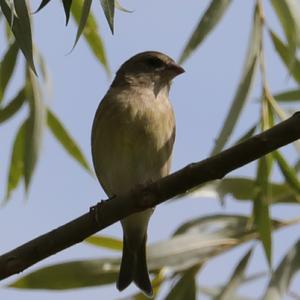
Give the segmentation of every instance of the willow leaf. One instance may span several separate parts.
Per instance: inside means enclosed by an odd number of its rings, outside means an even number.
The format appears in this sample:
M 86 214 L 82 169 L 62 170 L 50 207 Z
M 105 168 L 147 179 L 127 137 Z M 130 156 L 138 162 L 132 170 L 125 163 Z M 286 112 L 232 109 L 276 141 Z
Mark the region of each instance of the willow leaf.
M 284 102 L 288 102 L 299 101 L 300 99 L 300 89 L 292 89 L 294 90 L 290 90 L 279 93 L 274 95 L 274 97 L 277 101 Z
M 192 269 L 185 272 L 184 272 L 182 276 L 176 283 L 172 288 L 169 293 L 165 298 L 164 300 L 185 300 L 187 299 L 192 300 L 196 300 L 197 293 L 195 275 L 194 269 L 192 267 Z
M 289 71 L 293 66 L 297 47 L 300 45 L 300 23 L 299 19 L 300 13 L 300 6 L 297 0 L 271 0 L 274 9 L 278 17 L 287 39 L 289 45 L 288 49 L 287 62 Z
M 12 100 L 7 105 L 7 106 L 2 109 L 0 109 L 0 124 L 4 122 L 10 118 L 17 112 L 18 112 L 24 103 L 25 99 L 25 91 L 23 87 Z
M 121 240 L 114 238 L 103 236 L 97 235 L 93 235 L 84 240 L 86 243 L 99 247 L 107 248 L 112 250 L 121 251 L 123 248 L 123 243 Z
M 25 187 L 27 191 L 28 189 L 35 166 L 38 159 L 41 143 L 45 120 L 45 107 L 41 97 L 41 95 L 36 77 L 32 73 L 29 69 L 27 71 L 26 86 L 25 90 L 27 99 L 29 103 L 30 108 L 26 128 L 25 150 L 24 165 L 24 171 Z
M 48 109 L 47 118 L 47 122 L 48 126 L 55 137 L 69 154 L 85 169 L 90 173 L 92 173 L 91 169 L 88 163 L 79 147 L 74 140 L 67 131 L 59 120 L 54 114 L 54 113 L 49 110 Z
M 300 194 L 300 183 L 296 170 L 288 164 L 288 163 L 279 151 L 276 151 L 272 153 L 272 154 L 276 161 L 277 162 L 282 174 L 285 179 L 287 183 L 296 193 Z
M 38 8 L 35 12 L 36 14 L 38 12 L 46 6 L 51 0 L 42 0 Z
M 6 202 L 10 199 L 11 194 L 18 186 L 22 177 L 24 176 L 24 154 L 25 134 L 25 130 L 26 122 L 24 122 L 18 130 L 14 140 L 10 162 L 10 164 L 8 174 L 7 186 L 6 191 L 5 202 Z
M 16 42 L 15 40 L 15 42 L 11 44 L 9 48 L 5 54 L 1 62 L 0 67 L 0 104 L 2 100 L 3 100 L 7 86 L 11 78 L 16 65 L 18 53 L 19 53 L 19 48 Z
M 115 0 L 115 8 L 123 12 L 127 13 L 131 13 L 134 11 L 130 10 L 129 10 L 123 7 L 118 0 Z
M 261 32 L 261 20 L 258 11 L 257 6 L 254 12 L 253 21 L 253 25 L 249 43 L 248 51 L 245 62 L 242 76 L 240 81 L 230 109 L 226 117 L 225 121 L 223 125 L 220 133 L 216 140 L 214 147 L 211 153 L 213 155 L 219 153 L 223 149 L 231 135 L 236 124 L 238 120 L 242 110 L 246 102 L 248 94 L 249 94 L 252 82 L 255 76 L 256 64 L 258 55 L 260 50 Z
M 76 45 L 84 29 L 88 19 L 91 7 L 92 1 L 93 0 L 83 0 L 83 5 L 82 7 L 81 14 L 79 22 L 76 36 L 75 41 L 73 47 L 73 49 Z
M 96 21 L 92 13 L 90 12 L 88 17 L 87 18 L 85 26 L 83 30 L 83 34 L 91 50 L 98 60 L 103 66 L 107 73 L 108 74 L 110 75 L 110 70 L 108 64 L 104 47 L 103 43 L 99 34 Z M 81 20 L 81 5 L 84 1 L 75 1 L 72 3 L 71 10 L 72 16 L 73 16 L 77 24 L 80 24 Z
M 7 4 L 5 0 L 0 0 L 0 6 L 5 17 L 8 23 L 11 24 L 11 28 L 16 40 L 26 59 L 29 65 L 36 75 L 36 72 L 33 59 L 32 35 L 31 29 L 29 13 L 27 8 L 26 1 L 14 0 L 15 9 L 17 16 L 14 15 L 13 12 Z
M 253 136 L 253 135 L 257 129 L 258 124 L 256 124 L 251 127 L 239 138 L 237 140 L 234 144 L 236 145 L 243 142 L 244 141 L 248 139 Z
M 294 276 L 299 272 L 300 264 L 300 241 L 298 241 L 288 252 L 282 260 L 279 265 L 273 273 L 271 279 L 267 288 L 265 294 L 262 299 L 265 300 L 280 300 L 284 298 L 287 294 L 289 287 Z
M 222 18 L 230 4 L 231 4 L 231 0 L 212 0 L 209 6 L 202 16 L 191 37 L 187 43 L 183 51 L 179 60 L 179 63 L 183 63 L 192 53 L 204 40 L 207 36 L 214 28 L 219 22 Z
M 72 0 L 63 0 L 63 4 L 66 18 L 66 25 L 68 25 L 70 14 L 71 7 L 72 3 Z
M 227 196 L 230 196 L 236 200 L 245 201 L 253 199 L 255 195 L 256 185 L 255 180 L 250 178 L 236 177 L 229 177 L 222 180 L 217 180 L 201 186 L 196 188 L 189 193 L 191 197 L 195 197 L 218 198 L 222 200 Z M 281 203 L 298 203 L 300 200 L 300 196 L 291 189 L 290 186 L 285 183 L 281 183 L 269 182 L 270 188 L 272 190 L 272 194 L 270 200 L 272 204 Z M 300 170 L 300 162 L 295 168 L 297 170 L 298 165 Z
M 214 147 L 211 153 L 212 156 L 218 153 L 223 149 L 231 135 L 236 124 L 238 120 L 242 110 L 246 102 L 255 73 L 256 61 L 256 57 L 252 63 L 248 71 L 242 78 L 239 84 L 230 109 L 226 117 L 225 121 L 223 125 L 220 133 L 216 140 Z
M 276 50 L 281 59 L 289 70 L 290 73 L 295 80 L 299 83 L 300 83 L 300 61 L 296 58 L 293 59 L 293 63 L 291 67 L 290 65 L 289 54 L 289 47 L 285 44 L 280 39 L 276 34 L 276 33 L 271 30 L 269 31 L 271 38 L 271 39 Z
M 234 298 L 236 294 L 237 290 L 243 282 L 243 281 L 245 277 L 245 271 L 248 265 L 249 260 L 252 254 L 253 249 L 251 248 L 242 258 L 235 269 L 229 281 L 220 292 L 216 298 L 214 299 L 217 300 L 230 300 Z
M 114 33 L 114 20 L 115 4 L 115 0 L 100 0 L 102 8 L 108 23 L 112 34 Z
M 271 185 L 269 180 L 271 173 L 274 161 L 273 156 L 269 154 L 259 159 L 257 167 L 256 185 L 254 198 L 253 201 L 253 215 L 255 224 L 259 233 L 260 238 L 262 242 L 267 260 L 271 267 L 272 261 L 272 227 L 269 210 L 269 204 L 271 203 L 272 195 Z M 266 98 L 262 100 L 261 125 L 263 132 L 273 126 L 273 116 L 271 108 L 269 103 Z
M 168 240 L 163 241 L 150 245 L 147 250 L 149 271 L 152 273 L 158 273 L 163 267 L 167 267 L 174 271 L 183 272 L 192 268 L 208 260 L 208 259 L 235 247 L 241 243 L 247 241 L 257 238 L 257 233 L 253 228 L 249 230 L 249 220 L 247 217 L 235 216 L 238 220 L 234 223 L 237 227 L 232 227 L 226 234 L 223 230 L 222 225 L 217 227 L 215 222 L 211 222 L 211 226 L 202 226 L 205 230 L 198 231 L 199 225 L 196 221 L 182 234 L 174 236 Z M 62 290 L 103 285 L 108 284 L 115 283 L 118 275 L 120 264 L 120 257 L 116 258 L 107 258 L 67 262 L 44 267 L 18 278 L 18 279 L 9 286 L 22 289 L 41 289 Z M 279 228 L 288 224 L 275 221 L 273 227 Z M 232 224 L 234 216 L 222 216 L 223 221 L 228 217 Z M 217 234 L 219 228 L 222 234 Z M 214 229 L 214 235 L 209 234 Z M 205 222 L 198 221 L 204 225 Z M 216 219 L 216 216 L 211 217 Z

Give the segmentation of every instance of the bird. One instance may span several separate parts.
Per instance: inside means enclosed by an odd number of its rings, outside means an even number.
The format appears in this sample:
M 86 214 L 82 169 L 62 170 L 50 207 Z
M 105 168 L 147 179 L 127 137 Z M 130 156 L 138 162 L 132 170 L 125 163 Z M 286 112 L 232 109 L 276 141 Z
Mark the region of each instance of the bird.
M 96 111 L 92 127 L 91 141 L 92 157 L 94 167 L 97 178 L 106 194 L 110 197 L 129 192 L 136 186 L 149 183 L 168 175 L 170 171 L 171 157 L 175 136 L 175 118 L 172 106 L 169 100 L 169 92 L 172 80 L 178 75 L 184 72 L 183 68 L 167 55 L 156 51 L 146 51 L 135 55 L 123 63 L 117 72 L 111 85 L 98 107 Z M 151 208 L 128 216 L 121 220 L 123 231 L 123 249 L 119 275 L 117 281 L 117 290 L 122 291 L 133 282 L 136 286 L 148 296 L 152 296 L 153 292 L 146 262 L 146 245 L 148 222 L 155 208 Z

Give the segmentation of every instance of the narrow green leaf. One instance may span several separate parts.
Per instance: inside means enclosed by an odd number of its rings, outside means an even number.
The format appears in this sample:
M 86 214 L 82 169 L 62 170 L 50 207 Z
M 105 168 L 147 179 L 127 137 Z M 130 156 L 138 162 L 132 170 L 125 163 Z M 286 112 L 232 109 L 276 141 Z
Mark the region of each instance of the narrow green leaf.
M 4 122 L 10 118 L 17 112 L 19 111 L 19 110 L 22 106 L 25 100 L 25 91 L 23 87 L 17 94 L 9 103 L 7 106 L 2 109 L 0 109 L 0 124 Z
M 73 49 L 76 45 L 84 29 L 88 19 L 92 2 L 92 0 L 83 0 L 83 4 L 81 12 L 80 21 L 79 20 L 78 28 L 75 40 L 73 47 Z
M 295 24 L 295 30 L 296 32 L 295 37 L 297 44 L 298 48 L 300 44 L 300 35 L 299 37 L 300 31 L 300 21 L 299 17 L 300 13 L 300 4 L 298 0 L 286 0 L 286 2 L 288 6 L 294 22 Z
M 274 98 L 278 101 L 285 102 L 299 101 L 300 99 L 300 89 L 293 89 L 295 90 L 291 90 L 279 93 L 275 95 L 274 94 Z
M 115 283 L 119 272 L 119 259 L 112 259 L 106 258 L 106 259 L 79 261 L 75 261 L 53 265 L 39 269 L 20 278 L 11 284 L 10 287 L 22 289 L 38 289 L 59 290 L 63 290 L 86 287 L 98 286 Z
M 30 108 L 28 120 L 26 128 L 25 150 L 24 165 L 24 171 L 25 187 L 27 191 L 30 183 L 30 182 L 39 154 L 40 147 L 42 138 L 42 133 L 44 128 L 45 118 L 45 109 L 44 104 L 42 100 L 37 80 L 32 71 L 27 68 L 26 85 L 25 91 L 26 93 L 26 97 L 28 100 Z
M 11 22 L 9 24 L 11 28 L 12 28 L 14 20 L 15 14 L 16 9 L 15 11 L 15 9 L 14 0 L 9 0 L 7 4 L 9 5 L 9 8 L 11 12 Z
M 226 196 L 230 196 L 237 200 L 241 200 L 243 201 L 253 199 L 255 195 L 256 184 L 255 180 L 249 178 L 235 177 L 223 178 L 225 179 L 211 182 L 195 189 L 189 192 L 189 196 L 193 197 L 220 198 L 222 201 Z M 272 191 L 272 196 L 270 200 L 272 204 L 281 203 L 296 203 L 300 201 L 300 196 L 293 192 L 290 187 L 286 184 L 275 183 L 273 182 L 269 182 L 270 188 Z M 299 170 L 300 168 L 300 162 L 299 164 Z
M 287 294 L 292 280 L 294 276 L 299 272 L 300 264 L 300 241 L 298 241 L 288 252 L 285 257 L 284 257 L 275 271 L 272 275 L 271 279 L 264 295 L 262 299 L 265 300 L 280 300 L 284 298 Z
M 139 293 L 137 293 L 126 297 L 118 298 L 116 299 L 119 300 L 147 300 L 150 298 L 147 296 L 142 292 Z M 152 299 L 156 299 L 154 294 L 153 293 Z M 153 286 L 151 283 L 152 287 L 153 289 Z
M 6 195 L 4 201 L 4 203 L 8 201 L 10 197 L 12 192 L 17 188 L 21 178 L 23 177 L 24 173 L 24 153 L 25 133 L 25 129 L 26 123 L 24 122 L 18 130 L 14 140 L 11 157 L 9 169 L 8 174 L 6 193 Z
M 186 45 L 183 51 L 179 60 L 180 64 L 184 62 L 192 53 L 204 40 L 219 22 L 222 18 L 230 4 L 231 4 L 231 0 L 212 0 L 209 6 L 202 16 L 192 35 Z
M 281 121 L 285 121 L 287 119 L 291 116 L 291 114 L 280 107 L 275 99 L 272 95 L 269 95 L 268 100 L 269 104 L 271 105 L 272 109 L 277 115 Z M 296 149 L 296 151 L 300 153 L 300 141 L 298 140 L 296 141 L 294 141 L 293 144 Z
M 269 205 L 271 202 L 272 196 L 272 192 L 269 180 L 274 162 L 273 156 L 269 154 L 259 159 L 257 167 L 256 185 L 254 198 L 253 199 L 253 213 L 254 221 L 259 233 L 260 238 L 262 242 L 267 260 L 270 266 L 272 265 L 272 227 L 269 210 Z M 274 122 L 273 112 L 271 108 L 270 104 L 268 100 L 269 95 L 265 89 L 262 101 L 261 118 L 261 129 L 264 131 L 272 127 Z
M 271 267 L 272 255 L 272 236 L 271 238 L 272 231 L 272 227 L 270 218 L 269 207 L 270 188 L 268 182 L 268 176 L 270 165 L 270 157 L 264 157 L 259 160 L 258 165 L 257 185 L 256 190 L 256 195 L 253 202 L 253 211 L 254 221 L 259 233 L 260 238 L 262 242 L 267 260 Z
M 230 300 L 234 298 L 236 294 L 238 288 L 240 287 L 244 280 L 246 268 L 247 268 L 248 262 L 252 254 L 253 249 L 251 248 L 242 258 L 235 269 L 229 281 L 223 288 L 215 299 L 216 300 Z
M 38 8 L 34 13 L 37 13 L 38 12 L 46 6 L 51 0 L 42 0 Z
M 198 290 L 199 292 L 212 298 L 213 299 L 215 299 L 224 288 L 226 288 L 226 286 L 217 286 L 213 287 L 199 286 L 198 284 Z M 247 277 L 243 277 L 241 280 L 241 284 L 246 284 L 262 278 L 266 277 L 267 273 L 260 272 L 249 276 Z M 234 300 L 254 300 L 254 298 L 250 298 L 242 296 L 240 296 L 236 294 L 234 294 L 231 299 Z
M 290 68 L 289 54 L 289 50 L 288 46 L 284 44 L 276 34 L 276 33 L 271 30 L 269 30 L 270 36 L 272 40 L 274 46 L 281 59 L 289 70 L 293 78 L 299 83 L 300 83 L 300 62 L 299 60 L 295 58 L 291 67 Z
M 271 94 L 267 93 L 267 96 L 268 102 L 271 108 L 270 111 L 270 113 L 274 113 L 283 121 L 290 117 L 289 113 L 280 107 L 275 99 Z M 297 152 L 298 151 L 300 154 L 300 142 L 298 141 L 294 141 L 293 144 Z M 273 127 L 273 123 L 272 121 L 272 125 Z
M 172 239 L 153 244 L 148 247 L 149 266 L 151 270 L 167 266 L 171 266 L 176 270 L 182 270 L 194 266 L 206 261 L 210 258 L 227 250 L 236 246 L 242 242 L 249 240 L 255 239 L 258 235 L 254 227 L 249 226 L 249 218 L 241 215 L 211 215 L 190 220 L 179 227 L 175 232 Z M 276 229 L 282 226 L 280 222 L 274 219 L 273 224 Z
M 280 107 L 275 99 L 271 94 L 267 93 L 266 97 L 267 97 L 268 100 L 267 100 L 271 108 L 272 109 L 268 112 L 273 114 L 273 113 L 277 114 L 278 117 L 283 121 L 287 119 L 288 117 L 288 115 L 285 110 Z M 273 127 L 273 122 L 272 125 Z
M 287 183 L 295 192 L 299 194 L 300 192 L 300 182 L 298 178 L 298 176 L 294 168 L 291 167 L 279 151 L 276 151 L 272 153 L 272 154 L 276 161 L 277 162 L 282 174 L 285 179 Z
M 72 3 L 72 0 L 63 0 L 63 4 L 66 18 L 66 26 L 67 26 L 69 21 L 70 11 Z
M 19 50 L 18 46 L 16 42 L 12 43 L 9 48 L 5 54 L 0 65 L 0 104 L 2 100 L 3 100 L 7 86 L 12 76 L 16 63 Z
M 266 257 L 269 264 L 271 267 L 272 257 L 272 227 L 270 217 L 269 209 L 269 205 L 271 202 L 272 194 L 271 196 L 272 191 L 269 182 L 269 178 L 271 171 L 273 163 L 273 159 L 271 155 L 266 156 L 261 158 L 258 163 L 256 184 L 255 193 L 253 204 L 253 211 L 254 221 L 258 229 L 261 241 L 262 241 Z
M 12 29 L 9 23 L 7 22 L 5 22 L 5 36 L 8 44 L 9 43 L 13 43 L 15 40 L 14 33 L 13 35 Z
M 192 267 L 192 269 L 185 272 L 184 272 L 182 276 L 172 288 L 168 295 L 165 298 L 165 300 L 185 300 L 187 299 L 192 300 L 196 300 L 197 293 L 195 277 L 195 271 Z
M 44 58 L 41 53 L 37 50 L 35 52 L 38 66 L 42 76 L 44 83 L 43 81 L 45 93 L 47 95 L 51 95 L 52 89 L 52 84 L 50 75 L 46 64 Z
M 272 111 L 274 111 L 280 119 L 280 120 L 284 121 L 285 120 L 289 117 L 290 117 L 289 113 L 288 113 L 278 105 L 277 101 L 275 99 L 269 92 L 267 96 L 269 105 L 272 107 Z M 298 140 L 293 142 L 293 145 L 298 153 L 300 153 L 300 140 L 299 142 Z
M 83 34 L 91 50 L 101 64 L 102 64 L 106 71 L 108 75 L 110 75 L 110 71 L 107 60 L 103 43 L 98 32 L 97 24 L 95 19 L 91 11 L 87 19 L 85 27 L 83 31 Z M 81 20 L 81 7 L 82 1 L 76 1 L 72 3 L 71 12 L 77 24 L 80 24 Z
M 198 291 L 200 295 L 203 294 L 209 297 L 209 299 L 214 299 L 214 297 L 216 297 L 221 289 L 220 287 L 214 287 L 198 286 Z M 246 297 L 244 296 L 235 295 L 230 299 L 233 300 L 256 300 L 258 299 Z
M 115 8 L 123 12 L 127 13 L 131 13 L 134 11 L 130 10 L 129 10 L 123 7 L 118 0 L 115 0 Z
M 296 48 L 295 43 L 296 42 L 295 37 L 295 26 L 293 18 L 291 14 L 291 11 L 289 10 L 288 1 L 276 0 L 271 0 L 271 3 L 277 15 L 283 29 L 286 37 L 289 43 L 289 48 L 293 49 L 293 55 Z
M 247 98 L 251 88 L 251 84 L 255 76 L 257 57 L 260 50 L 261 32 L 261 20 L 258 11 L 257 6 L 254 12 L 254 16 L 252 32 L 250 38 L 249 44 L 248 51 L 245 62 L 242 76 L 240 81 L 230 109 L 227 115 L 218 138 L 217 138 L 213 149 L 211 153 L 213 155 L 219 153 L 223 149 L 231 135 L 236 124 L 240 116 L 242 110 L 245 105 Z
M 234 144 L 235 145 L 239 144 L 253 136 L 257 128 L 257 124 L 254 125 L 250 128 L 239 138 L 238 139 Z
M 300 160 L 298 160 L 295 165 L 294 167 L 297 173 L 300 171 Z
M 249 228 L 249 221 L 248 217 L 236 216 L 238 220 L 235 224 L 239 227 L 232 227 L 227 233 L 210 235 L 209 231 L 218 232 L 218 229 L 223 232 L 222 223 L 218 227 L 215 222 L 215 216 L 211 216 L 211 226 L 202 226 L 202 230 L 199 230 L 199 224 L 194 220 L 191 221 L 192 225 L 188 227 L 184 234 L 179 234 L 168 240 L 163 241 L 150 245 L 147 249 L 148 257 L 147 255 L 148 266 L 151 273 L 157 273 L 164 267 L 169 267 L 174 271 L 182 272 L 193 267 L 199 268 L 202 263 L 213 257 L 247 241 L 252 240 L 257 238 L 257 233 L 253 228 Z M 58 290 L 97 286 L 114 283 L 118 275 L 120 264 L 120 257 L 118 258 L 106 258 L 95 260 L 76 261 L 58 264 L 39 269 L 18 279 L 10 285 L 11 287 L 27 289 L 54 289 Z M 291 225 L 283 222 L 274 221 L 274 229 Z M 227 216 L 232 224 L 234 216 Z M 227 217 L 223 214 L 222 220 Z M 205 222 L 197 221 L 204 225 Z
M 294 61 L 297 47 L 300 45 L 300 21 L 299 23 L 300 7 L 298 2 L 297 4 L 297 0 L 284 0 L 286 1 L 278 0 L 271 0 L 271 2 L 280 22 L 283 29 L 289 45 L 288 50 L 288 55 L 287 62 L 289 71 L 293 66 Z
M 112 34 L 114 33 L 114 18 L 115 4 L 115 0 L 100 0 L 102 8 L 108 23 L 111 30 Z
M 7 4 L 5 0 L 0 0 L 0 6 L 5 16 L 8 23 L 12 25 L 12 30 L 16 39 L 16 40 L 26 59 L 31 68 L 36 75 L 36 72 L 33 59 L 32 40 L 30 21 L 27 5 L 25 0 L 19 1 L 21 0 L 14 0 L 15 10 L 17 15 L 12 19 L 13 13 Z
M 92 173 L 91 169 L 80 149 L 73 139 L 63 126 L 62 124 L 56 116 L 48 109 L 47 118 L 47 122 L 48 126 L 55 137 L 69 154 L 85 169 L 90 173 Z
M 173 236 L 188 234 L 198 234 L 202 236 L 203 241 L 215 240 L 224 238 L 239 239 L 245 235 L 252 234 L 255 230 L 254 226 L 249 225 L 249 217 L 242 215 L 230 214 L 217 214 L 203 217 L 196 218 L 188 221 L 179 226 L 174 233 Z M 274 220 L 274 227 L 279 225 L 278 221 Z
M 256 59 L 254 59 L 252 65 L 248 71 L 241 80 L 235 95 L 230 109 L 226 117 L 226 119 L 222 127 L 220 134 L 216 140 L 215 145 L 211 153 L 212 156 L 218 153 L 223 149 L 232 133 L 235 126 L 240 116 L 242 110 L 246 102 L 255 73 Z
M 300 22 L 299 18 L 300 12 L 300 5 L 298 0 L 287 0 L 283 1 L 279 0 L 271 0 L 271 3 L 277 15 L 283 29 L 288 40 L 292 40 L 292 43 L 296 43 L 298 46 L 300 42 L 300 36 L 297 35 L 300 33 Z
M 174 271 L 193 266 L 193 264 L 205 262 L 216 255 L 233 248 L 237 246 L 236 242 L 248 241 L 259 237 L 256 227 L 250 225 L 250 219 L 244 216 L 230 215 L 217 215 L 191 220 L 178 228 L 175 233 L 176 234 L 171 240 L 162 242 L 156 245 L 149 245 L 148 253 L 150 269 L 158 266 L 161 258 L 161 264 L 172 267 Z M 273 229 L 282 227 L 280 222 L 274 220 L 272 223 Z M 152 257 L 157 259 L 152 261 Z M 223 245 L 219 244 L 223 241 Z M 230 239 L 232 243 L 230 246 Z
M 99 247 L 101 247 L 119 251 L 122 251 L 123 247 L 123 243 L 121 240 L 114 238 L 96 235 L 93 235 L 86 239 L 85 240 L 86 243 Z

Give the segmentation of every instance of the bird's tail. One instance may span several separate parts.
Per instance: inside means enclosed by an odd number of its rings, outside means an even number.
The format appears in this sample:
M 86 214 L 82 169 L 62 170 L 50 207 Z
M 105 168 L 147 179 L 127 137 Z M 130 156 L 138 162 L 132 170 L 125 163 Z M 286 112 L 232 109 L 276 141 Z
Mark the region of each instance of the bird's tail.
M 132 251 L 128 246 L 125 236 L 124 235 L 123 244 L 123 252 L 120 270 L 117 285 L 118 290 L 122 291 L 133 281 L 147 296 L 151 297 L 153 294 L 151 283 L 149 277 L 147 266 L 146 257 L 146 235 L 140 247 L 136 251 Z

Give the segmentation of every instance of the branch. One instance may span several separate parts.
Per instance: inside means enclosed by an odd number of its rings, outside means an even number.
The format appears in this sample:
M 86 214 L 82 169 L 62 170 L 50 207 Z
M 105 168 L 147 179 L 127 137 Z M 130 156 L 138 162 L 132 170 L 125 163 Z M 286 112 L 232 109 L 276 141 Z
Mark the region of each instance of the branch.
M 62 226 L 32 240 L 15 249 L 0 256 L 0 280 L 22 271 L 45 258 L 84 240 L 84 239 L 102 229 L 133 213 L 138 212 L 157 205 L 179 194 L 184 193 L 192 188 L 209 181 L 223 178 L 226 174 L 275 150 L 300 138 L 300 112 L 296 112 L 292 117 L 268 130 L 251 138 L 240 144 L 232 147 L 214 156 L 199 162 L 193 163 L 178 171 L 146 186 L 138 186 L 130 192 L 124 195 L 118 195 L 110 199 L 101 202 L 90 208 L 89 212 L 70 222 Z

